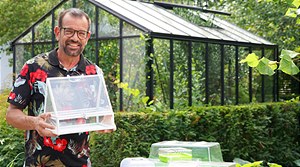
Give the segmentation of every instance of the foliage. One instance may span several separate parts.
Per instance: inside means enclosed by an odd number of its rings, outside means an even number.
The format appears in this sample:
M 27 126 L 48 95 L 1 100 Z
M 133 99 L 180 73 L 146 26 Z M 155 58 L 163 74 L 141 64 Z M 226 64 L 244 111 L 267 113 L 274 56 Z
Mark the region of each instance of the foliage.
M 91 140 L 91 151 L 93 166 L 99 166 L 103 167 L 110 166 L 119 166 L 121 160 L 127 157 L 148 157 L 151 144 L 161 141 L 168 140 L 193 141 L 216 141 L 220 143 L 222 150 L 224 160 L 228 162 L 232 161 L 236 156 L 250 161 L 261 160 L 269 162 L 274 162 L 284 166 L 294 166 L 293 161 L 300 159 L 299 130 L 300 105 L 298 101 L 291 102 L 279 103 L 255 104 L 241 106 L 195 107 L 184 110 L 167 110 L 164 112 L 159 112 L 147 111 L 141 108 L 141 112 L 115 112 L 115 120 L 118 128 L 116 132 L 109 134 L 100 134 L 92 133 Z M 0 139 L 0 151 L 1 155 L 0 162 L 0 166 L 6 166 L 8 162 L 15 160 L 15 166 L 21 166 L 22 162 L 24 144 L 22 132 L 6 125 L 5 119 L 1 119 Z M 6 99 L 8 95 L 8 90 L 1 95 L 1 115 L 1 118 L 4 118 L 7 106 Z
M 0 133 L 0 153 L 1 157 L 0 158 L 0 166 L 22 166 L 24 159 L 24 136 L 23 131 L 19 130 L 7 125 L 6 123 L 5 116 L 8 105 L 6 101 L 8 96 L 9 91 L 7 90 L 3 92 L 2 92 L 0 96 L 0 126 L 1 126 Z
M 233 23 L 237 24 L 238 26 L 255 34 L 266 39 L 279 46 L 279 50 L 283 49 L 290 50 L 294 50 L 300 46 L 300 41 L 296 39 L 298 39 L 297 35 L 300 31 L 300 27 L 296 24 L 296 20 L 290 17 L 285 16 L 286 11 L 291 5 L 289 0 L 263 0 L 259 2 L 258 1 L 230 0 L 221 0 L 216 3 L 212 3 L 213 7 L 219 10 L 227 11 L 231 13 L 231 17 L 225 16 L 220 16 L 224 19 L 228 20 Z
M 118 166 L 121 159 L 130 156 L 147 156 L 151 143 L 163 140 L 197 140 L 218 141 L 222 143 L 225 158 L 230 161 L 236 156 L 252 160 L 267 159 L 290 165 L 292 160 L 299 158 L 299 152 L 295 151 L 299 146 L 297 138 L 299 134 L 294 111 L 300 110 L 293 104 L 268 105 L 261 107 L 255 106 L 231 107 L 215 107 L 204 109 L 196 107 L 190 110 L 179 111 L 153 112 L 154 111 L 163 111 L 162 103 L 167 104 L 169 99 L 169 59 L 165 57 L 168 55 L 169 41 L 165 40 L 154 40 L 155 53 L 153 56 L 156 75 L 155 81 L 157 85 L 155 101 L 156 106 L 152 106 L 151 112 L 130 113 L 117 113 L 116 118 L 118 129 L 116 133 L 101 136 L 95 134 L 92 143 L 93 161 L 97 165 Z M 264 2 L 237 0 L 229 0 L 216 2 L 216 8 L 225 9 L 233 13 L 233 17 L 229 19 L 244 28 L 266 38 L 284 48 L 295 49 L 300 44 L 296 36 L 300 31 L 294 20 L 284 16 L 285 8 L 289 5 L 286 1 L 279 5 L 274 2 Z M 126 86 L 126 82 L 121 84 L 118 80 L 119 74 L 118 58 L 118 40 L 99 41 L 100 48 L 99 53 L 99 64 L 106 75 L 112 100 L 116 105 L 118 100 L 117 88 L 124 88 L 128 107 L 145 108 L 146 97 L 141 92 L 140 86 Z M 8 0 L 0 1 L 0 8 L 3 12 L 4 24 L 0 24 L 0 26 L 11 25 L 19 25 L 8 29 L 2 28 L 0 33 L 1 37 L 0 43 L 12 39 L 26 28 L 40 16 L 36 15 L 45 13 L 55 2 L 37 0 L 33 1 L 12 2 Z M 181 78 L 175 84 L 175 105 L 183 107 L 187 102 L 181 99 L 186 99 L 187 93 L 187 42 L 174 41 L 174 50 L 176 70 L 174 74 L 176 78 Z M 200 56 L 192 59 L 193 77 L 193 86 L 195 90 L 193 99 L 200 107 L 205 102 L 204 91 L 204 68 L 203 57 L 204 44 L 198 43 L 193 43 L 193 47 L 198 49 L 193 50 L 193 54 Z M 1 154 L 6 162 L 13 159 L 23 152 L 13 145 L 20 147 L 22 137 L 12 141 L 13 137 L 7 138 L 5 134 L 13 134 L 17 136 L 21 136 L 21 132 L 17 132 L 1 121 L 1 128 L 0 139 L 4 142 L 9 142 L 0 145 Z M 213 46 L 209 46 L 211 63 L 209 76 L 219 76 L 218 71 L 220 71 L 218 52 L 220 48 Z M 210 82 L 210 104 L 219 104 L 219 98 L 220 83 L 217 79 Z M 232 85 L 232 66 L 225 66 L 227 91 L 231 93 Z M 143 53 L 142 46 L 137 45 L 131 48 L 129 55 Z M 242 84 L 247 84 L 246 68 L 242 67 L 240 75 Z M 24 54 L 20 59 L 26 59 L 31 57 L 31 46 L 28 45 Z M 96 52 L 93 44 L 87 46 L 87 53 L 91 58 Z M 246 86 L 241 86 L 239 94 L 248 99 Z M 110 20 L 112 17 L 108 17 L 107 24 L 118 25 L 118 20 Z M 263 58 L 257 65 L 269 65 L 270 61 Z M 128 76 L 138 76 L 139 70 L 129 71 Z M 38 52 L 42 52 L 50 47 L 38 45 Z M 234 100 L 228 92 L 229 98 L 227 104 L 232 104 Z M 32 12 L 28 6 L 33 6 L 39 12 Z M 194 23 L 198 24 L 202 21 L 192 17 Z M 41 28 L 40 33 L 49 31 L 47 25 L 45 29 Z M 233 59 L 229 55 L 225 61 L 229 62 Z M 261 69 L 263 72 L 269 74 L 270 70 Z M 136 65 L 135 60 L 130 60 L 132 65 Z M 11 144 L 12 148 L 3 147 Z M 48 3 L 43 7 L 37 5 Z M 144 80 L 138 84 L 144 85 Z M 184 15 L 184 11 L 177 12 Z M 134 45 L 128 41 L 128 45 Z M 231 53 L 230 47 L 227 52 Z
M 145 105 L 142 107 L 147 107 L 148 102 L 149 98 L 148 96 L 142 96 L 142 95 L 139 90 L 139 89 L 130 88 L 128 87 L 128 83 L 123 83 L 118 81 L 120 80 L 117 80 L 113 83 L 117 84 L 118 88 L 122 88 L 125 94 L 126 94 L 133 98 L 133 104 L 141 104 Z M 149 103 L 152 104 L 152 102 Z
M 263 56 L 260 60 L 254 53 L 249 54 L 245 59 L 241 60 L 241 64 L 246 62 L 250 67 L 254 67 L 258 70 L 260 74 L 272 76 L 275 73 L 274 70 L 280 70 L 285 73 L 289 75 L 295 75 L 299 73 L 299 69 L 295 63 L 299 62 L 300 54 L 297 52 L 289 50 L 282 50 L 281 53 L 280 58 L 280 62 L 275 61 L 271 61 Z M 300 1 L 298 0 L 293 0 L 291 4 L 293 7 L 289 8 L 285 14 L 285 16 L 296 18 L 298 14 L 297 15 L 298 8 L 300 5 Z M 298 17 L 297 20 L 296 25 L 300 24 L 300 20 Z M 298 78 L 294 77 L 294 79 L 298 80 L 300 82 Z M 279 66 L 277 69 L 277 64 L 279 64 Z
M 255 162 L 242 165 L 238 164 L 237 163 L 236 167 L 282 167 L 282 166 L 277 164 L 265 162 L 266 161 L 257 161 Z
M 285 14 L 285 16 L 291 17 L 293 18 L 297 18 L 297 19 L 296 23 L 299 24 L 300 24 L 300 20 L 299 16 L 298 18 L 296 17 L 300 14 L 299 13 L 298 9 L 300 5 L 300 1 L 298 0 L 295 0 L 291 1 L 287 1 L 289 2 L 291 7 L 288 8 Z
M 253 53 L 249 54 L 246 58 L 241 60 L 240 62 L 242 63 L 246 63 L 251 67 L 256 67 L 260 74 L 267 75 L 271 76 L 272 75 L 275 73 L 274 70 L 280 70 L 289 75 L 295 75 L 299 73 L 299 69 L 295 63 L 294 63 L 293 59 L 298 59 L 300 58 L 300 54 L 296 52 L 288 50 L 282 50 L 280 57 L 281 58 L 280 62 L 275 61 L 271 61 L 268 59 L 264 57 L 260 59 L 259 58 L 255 53 Z M 277 64 L 279 64 L 279 67 L 277 67 Z
M 0 108 L 0 116 L 1 118 L 5 118 L 5 116 L 8 105 L 6 102 L 9 92 L 9 90 L 5 90 L 2 92 L 0 92 L 1 93 L 0 96 L 0 105 L 1 103 Z M 1 119 L 0 118 L 0 122 L 5 122 L 5 120 Z
M 300 32 L 300 28 L 298 24 L 298 19 L 293 18 L 286 15 L 288 8 L 298 8 L 298 0 L 264 0 L 254 1 L 232 0 L 227 0 L 225 1 L 221 0 L 216 3 L 212 3 L 216 9 L 228 11 L 232 14 L 230 17 L 222 16 L 225 19 L 238 25 L 238 26 L 266 39 L 271 42 L 278 45 L 280 54 L 280 50 L 292 50 L 299 53 L 300 40 L 297 36 Z M 290 99 L 291 97 L 299 95 L 298 85 L 299 83 L 299 79 L 298 75 L 288 75 L 280 70 L 275 70 L 279 73 L 278 86 L 280 99 Z M 274 66 L 279 65 L 280 61 L 273 57 L 264 56 L 264 58 L 256 53 L 261 59 L 257 67 L 253 68 L 255 73 L 264 74 L 260 77 L 268 77 L 274 73 L 270 65 Z M 289 66 L 293 65 L 294 71 L 298 72 L 299 62 L 297 58 L 292 60 L 295 62 L 291 62 L 288 58 L 283 60 Z M 291 71 L 286 71 L 289 73 L 294 73 Z M 256 49 L 255 47 L 251 49 Z M 262 76 L 267 75 L 269 76 Z
M 20 33 L 24 31 L 39 18 L 48 11 L 56 4 L 61 0 L 53 0 L 49 1 L 39 0 L 27 0 L 17 1 L 5 0 L 1 0 L 0 5 L 1 16 L 0 25 L 0 30 L 1 28 L 0 34 L 1 38 L 0 39 L 0 45 L 1 45 L 17 37 Z
M 299 122 L 298 118 L 300 114 L 299 106 L 299 102 L 288 102 L 286 103 L 273 103 L 256 105 L 234 106 L 210 107 L 197 107 L 185 110 L 158 112 L 121 112 L 115 113 L 115 119 L 118 128 L 116 132 L 109 134 L 101 135 L 93 133 L 91 140 L 92 161 L 94 166 L 118 166 L 122 159 L 128 157 L 148 157 L 150 149 L 152 143 L 167 140 L 192 141 L 216 141 L 220 143 L 222 150 L 224 160 L 228 162 L 232 161 L 236 156 L 250 161 L 261 160 L 268 162 L 275 162 L 284 166 L 295 166 L 294 161 L 300 158 L 299 131 Z

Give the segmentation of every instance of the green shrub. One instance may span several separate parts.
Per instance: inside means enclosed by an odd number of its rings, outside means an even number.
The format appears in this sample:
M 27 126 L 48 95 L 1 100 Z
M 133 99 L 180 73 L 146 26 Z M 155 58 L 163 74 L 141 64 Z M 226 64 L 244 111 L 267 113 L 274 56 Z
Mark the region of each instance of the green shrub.
M 6 123 L 5 116 L 8 105 L 6 101 L 8 96 L 9 91 L 5 90 L 0 96 L 0 127 L 1 125 L 0 134 L 0 166 L 2 167 L 3 166 L 4 167 L 10 164 L 13 166 L 22 166 L 24 159 L 24 136 L 23 131 L 19 130 L 7 125 Z
M 266 161 L 257 161 L 255 162 L 242 165 L 241 164 L 237 164 L 236 167 L 282 167 L 282 166 L 277 164 L 265 162 Z
M 110 167 L 114 167 L 119 165 L 122 159 L 129 157 L 148 157 L 150 149 L 152 143 L 168 140 L 191 141 L 215 141 L 220 143 L 224 160 L 230 162 L 236 157 L 251 161 L 263 160 L 267 162 L 273 162 L 285 166 L 295 166 L 293 161 L 300 159 L 299 150 L 300 150 L 299 139 L 300 134 L 299 127 L 299 119 L 300 107 L 298 102 L 287 102 L 283 103 L 256 104 L 241 106 L 232 106 L 210 107 L 194 108 L 184 111 L 171 111 L 159 113 L 155 112 L 119 112 L 115 114 L 115 119 L 118 128 L 117 131 L 111 134 L 99 134 L 93 133 L 91 140 L 91 151 L 93 166 Z
M 24 136 L 23 132 L 14 128 L 3 123 L 1 124 L 0 137 L 0 166 L 4 167 L 10 164 L 13 166 L 22 166 L 24 161 Z
M 253 104 L 241 106 L 230 106 L 196 107 L 178 111 L 172 110 L 161 112 L 115 112 L 115 121 L 118 127 L 116 132 L 109 134 L 103 134 L 91 133 L 91 160 L 93 163 L 93 167 L 115 167 L 119 166 L 122 159 L 129 157 L 148 157 L 150 149 L 152 143 L 168 140 L 189 141 L 212 141 L 220 143 L 224 160 L 230 162 L 235 158 L 239 158 L 253 162 L 259 160 L 267 162 L 273 162 L 283 166 L 294 166 L 293 161 L 300 159 L 300 147 L 299 143 L 300 139 L 300 130 L 299 126 L 300 106 L 300 102 L 286 102 L 282 103 Z M 0 97 L 1 110 L 0 119 L 1 126 L 0 135 L 0 166 L 5 166 L 13 160 L 15 166 L 22 166 L 24 156 L 23 152 L 24 148 L 23 132 L 6 125 L 5 114 L 8 103 L 6 102 L 7 92 Z

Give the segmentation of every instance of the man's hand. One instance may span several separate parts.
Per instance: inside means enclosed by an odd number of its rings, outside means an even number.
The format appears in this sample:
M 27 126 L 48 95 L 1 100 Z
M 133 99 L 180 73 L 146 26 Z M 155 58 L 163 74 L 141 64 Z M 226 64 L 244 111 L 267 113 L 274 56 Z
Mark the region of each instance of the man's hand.
M 36 117 L 34 117 L 33 126 L 34 126 L 33 128 L 38 132 L 40 136 L 44 136 L 51 137 L 58 136 L 54 134 L 51 130 L 54 130 L 55 128 L 55 126 L 50 124 L 46 122 L 48 118 L 49 120 L 51 116 L 51 114 L 49 113 L 43 113 Z
M 51 125 L 45 121 L 51 117 L 51 114 L 49 113 L 45 113 L 41 114 L 38 116 L 29 116 L 23 113 L 23 109 L 20 108 L 12 104 L 10 104 L 7 110 L 6 117 L 6 122 L 16 128 L 23 130 L 37 130 L 38 134 L 42 136 L 50 136 L 48 137 L 56 136 L 51 130 L 55 129 L 55 126 Z
M 101 120 L 101 123 L 109 126 L 113 125 L 115 127 L 111 129 L 99 130 L 96 132 L 100 133 L 110 133 L 116 131 L 116 126 L 114 122 L 114 118 L 113 115 L 107 115 L 102 117 L 104 118 Z

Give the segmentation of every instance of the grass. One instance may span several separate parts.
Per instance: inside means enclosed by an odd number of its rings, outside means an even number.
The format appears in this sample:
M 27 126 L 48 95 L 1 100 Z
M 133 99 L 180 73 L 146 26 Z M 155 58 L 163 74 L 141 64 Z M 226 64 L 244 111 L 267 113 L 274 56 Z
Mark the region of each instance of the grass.
M 7 89 L 5 90 L 0 92 L 0 127 L 1 125 L 0 134 L 0 166 L 12 167 L 17 166 L 22 166 L 24 159 L 24 131 L 20 130 L 19 130 L 8 125 L 7 126 L 6 119 L 6 114 L 7 108 L 9 104 L 7 101 L 8 96 L 11 90 Z
M 9 104 L 7 101 L 8 96 L 10 92 L 10 91 L 11 90 L 7 89 L 3 91 L 2 91 L 0 95 L 0 118 L 4 118 L 4 119 L 1 119 L 0 121 L 6 121 L 5 118 L 5 113 L 6 115 L 7 108 Z

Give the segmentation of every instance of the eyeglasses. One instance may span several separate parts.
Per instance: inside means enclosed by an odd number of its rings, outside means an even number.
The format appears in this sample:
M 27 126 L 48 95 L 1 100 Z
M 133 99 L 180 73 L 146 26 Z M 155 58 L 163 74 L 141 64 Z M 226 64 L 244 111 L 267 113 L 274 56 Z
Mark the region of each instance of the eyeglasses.
M 80 30 L 75 30 L 71 28 L 68 28 L 62 27 L 60 28 L 64 30 L 64 35 L 68 37 L 72 37 L 75 33 L 76 31 L 77 33 L 77 37 L 82 40 L 87 38 L 89 32 L 88 31 Z

